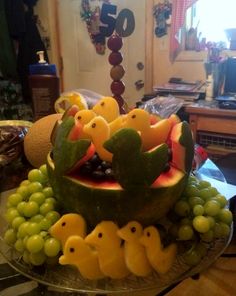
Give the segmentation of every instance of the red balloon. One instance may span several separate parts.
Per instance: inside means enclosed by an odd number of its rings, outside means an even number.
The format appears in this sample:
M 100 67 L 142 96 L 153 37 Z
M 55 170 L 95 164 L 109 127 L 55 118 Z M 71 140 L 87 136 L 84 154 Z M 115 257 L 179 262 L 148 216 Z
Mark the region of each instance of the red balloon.
M 122 54 L 119 52 L 111 52 L 108 59 L 110 64 L 114 66 L 120 64 L 123 60 Z
M 122 48 L 123 44 L 122 38 L 119 35 L 115 34 L 113 35 L 111 35 L 108 40 L 107 45 L 110 50 L 114 51 L 118 51 Z
M 111 84 L 111 90 L 113 94 L 117 96 L 118 95 L 119 95 L 123 94 L 125 90 L 125 86 L 123 82 L 121 81 L 113 81 Z
M 126 114 L 127 112 L 125 110 L 125 104 L 124 100 L 121 95 L 114 95 L 113 98 L 115 98 L 119 106 L 120 114 Z
M 115 65 L 117 66 L 113 66 L 110 71 L 110 75 L 112 79 L 116 81 L 121 80 L 122 76 L 123 77 L 125 73 L 125 71 L 122 65 Z

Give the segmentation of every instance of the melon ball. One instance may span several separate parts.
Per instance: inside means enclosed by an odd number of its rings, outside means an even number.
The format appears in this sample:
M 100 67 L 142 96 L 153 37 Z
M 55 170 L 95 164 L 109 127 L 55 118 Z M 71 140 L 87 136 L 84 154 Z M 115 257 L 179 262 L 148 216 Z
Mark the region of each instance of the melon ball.
M 34 122 L 28 131 L 24 139 L 24 152 L 27 159 L 32 166 L 38 168 L 42 165 L 46 163 L 47 156 L 50 151 L 52 147 L 51 140 L 50 142 L 51 133 L 55 124 L 57 120 L 61 119 L 62 114 L 51 114 L 44 117 Z

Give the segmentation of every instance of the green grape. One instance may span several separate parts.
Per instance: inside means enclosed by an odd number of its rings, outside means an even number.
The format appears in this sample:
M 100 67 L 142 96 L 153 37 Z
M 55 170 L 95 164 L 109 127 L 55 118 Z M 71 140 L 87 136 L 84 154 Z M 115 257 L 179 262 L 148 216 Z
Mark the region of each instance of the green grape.
M 214 187 L 210 187 L 209 190 L 212 197 L 214 197 L 219 194 L 218 190 Z
M 210 229 L 210 230 L 206 232 L 201 234 L 200 236 L 202 240 L 202 241 L 206 242 L 210 242 L 213 241 L 214 237 L 214 231 Z
M 181 240 L 188 240 L 192 239 L 194 233 L 193 228 L 189 225 L 182 225 L 179 227 L 178 234 L 178 238 Z
M 12 208 L 12 204 L 11 206 L 10 202 L 7 201 L 6 205 L 6 209 Z
M 191 175 L 190 175 L 188 179 L 188 182 L 198 182 L 198 180 L 195 176 Z
M 23 252 L 25 248 L 23 241 L 20 237 L 19 239 L 17 239 L 14 245 L 14 247 L 18 252 L 23 253 Z
M 44 246 L 44 250 L 45 254 L 49 257 L 53 257 L 57 256 L 61 249 L 61 247 L 60 243 L 57 239 L 53 238 L 49 238 L 47 239 L 46 240 Z
M 221 220 L 220 221 L 225 223 L 229 225 L 231 224 L 233 220 L 233 216 L 231 211 L 227 209 L 221 209 L 217 217 Z
M 17 206 L 19 202 L 21 202 L 23 199 L 22 195 L 18 193 L 14 193 L 12 194 L 8 197 L 8 199 L 9 203 L 13 206 Z
M 176 202 L 174 209 L 175 213 L 180 216 L 183 217 L 187 216 L 190 212 L 190 208 L 188 203 L 186 201 L 180 200 Z
M 196 231 L 200 233 L 204 233 L 208 231 L 209 231 L 210 227 L 210 224 L 208 219 L 204 216 L 197 216 L 193 218 L 193 226 Z
M 33 222 L 39 223 L 44 217 L 43 215 L 39 214 L 36 215 L 30 218 L 30 221 Z
M 20 216 L 18 216 L 14 218 L 11 225 L 12 225 L 12 228 L 17 230 L 22 223 L 26 221 L 24 217 Z
M 25 206 L 24 209 L 24 216 L 29 218 L 34 216 L 35 215 L 39 212 L 39 205 L 34 201 L 28 201 Z
M 45 203 L 47 202 L 43 203 L 40 207 L 39 212 L 40 210 L 40 214 L 45 215 L 49 212 L 54 210 L 54 206 L 53 203 L 47 203 L 49 202 Z
M 180 220 L 180 225 L 190 225 L 191 227 L 192 223 L 192 220 L 188 218 L 184 218 Z
M 214 200 L 210 200 L 206 202 L 204 206 L 204 210 L 206 215 L 213 216 L 217 216 L 215 215 L 219 214 L 220 210 L 220 204 Z
M 49 234 L 48 231 L 42 231 L 39 233 L 41 237 L 45 239 Z
M 222 236 L 222 229 L 220 223 L 216 222 L 214 228 L 213 226 L 214 236 L 216 238 L 221 238 Z
M 199 195 L 199 189 L 194 185 L 189 185 L 185 188 L 184 195 L 187 195 L 188 197 L 197 196 Z
M 202 198 L 204 200 L 209 199 L 207 198 L 211 197 L 211 192 L 210 194 L 209 188 L 204 188 L 199 191 L 199 195 L 198 196 Z
M 5 214 L 5 218 L 6 220 L 9 224 L 13 222 L 11 221 L 13 221 L 15 217 L 19 216 L 19 213 L 17 209 L 12 207 L 12 208 L 7 209 L 6 213 Z
M 27 234 L 31 236 L 32 235 L 37 234 L 41 231 L 40 224 L 39 224 L 35 222 L 29 222 L 27 230 Z
M 42 173 L 44 176 L 48 177 L 48 173 L 47 166 L 48 165 L 44 164 L 40 166 L 39 169 Z
M 213 228 L 214 227 L 216 222 L 215 223 L 215 219 L 211 216 L 206 216 L 206 218 L 207 218 L 209 222 L 210 228 Z
M 42 184 L 43 182 L 44 184 L 45 178 L 45 177 L 42 172 L 38 169 L 32 169 L 28 174 L 28 180 L 31 182 L 38 182 Z
M 27 200 L 29 196 L 29 193 L 28 186 L 24 185 L 21 185 L 21 186 L 17 188 L 16 193 L 20 194 L 22 196 L 23 200 Z
M 40 229 L 43 230 L 47 230 L 51 227 L 52 223 L 49 219 L 45 218 L 43 218 L 39 223 Z
M 205 256 L 207 253 L 207 248 L 203 243 L 199 242 L 195 247 L 195 251 L 201 256 L 201 258 Z
M 30 264 L 31 263 L 30 260 L 30 256 L 29 258 L 30 254 L 27 250 L 24 250 L 22 258 L 23 260 L 26 264 Z
M 7 244 L 12 245 L 16 242 L 17 238 L 15 230 L 11 228 L 10 228 L 6 230 L 4 234 L 4 240 Z
M 201 260 L 201 256 L 197 251 L 193 249 L 194 250 L 189 251 L 185 254 L 184 255 L 184 259 L 187 264 L 191 266 L 195 266 L 198 265 Z
M 230 232 L 230 226 L 227 224 L 222 222 L 218 223 L 220 224 L 221 230 L 221 237 L 225 237 L 229 236 Z
M 31 236 L 30 236 L 27 241 L 26 245 L 27 249 L 30 253 L 36 253 L 43 249 L 44 245 L 44 240 L 39 234 L 35 234 Z
M 211 187 L 211 183 L 207 181 L 201 180 L 199 182 L 199 189 L 202 189 Z
M 203 199 L 199 197 L 195 196 L 191 197 L 190 196 L 188 203 L 189 201 L 189 203 L 192 208 L 196 205 L 203 205 L 205 203 Z
M 192 179 L 194 180 L 190 179 L 189 178 L 187 185 L 187 187 L 192 186 L 194 186 L 198 188 L 198 180 L 196 179 L 197 180 Z
M 204 207 L 202 205 L 198 204 L 193 207 L 193 212 L 194 216 L 200 216 L 204 214 Z
M 29 201 L 35 201 L 39 206 L 43 204 L 45 200 L 45 196 L 43 192 L 36 192 L 32 194 L 31 195 L 29 199 Z
M 54 193 L 53 195 L 53 191 L 52 187 L 48 186 L 49 187 L 45 187 L 43 190 L 43 192 L 46 198 L 51 197 L 53 197 Z
M 24 211 L 26 203 L 27 202 L 23 201 L 21 202 L 17 205 L 17 209 L 20 215 L 24 215 Z
M 25 180 L 24 180 L 21 182 L 19 187 L 24 186 L 28 186 L 30 183 L 31 182 L 27 179 Z
M 35 266 L 39 266 L 43 264 L 44 264 L 44 263 L 46 260 L 46 256 L 43 251 L 41 251 L 39 252 L 31 253 L 30 252 L 29 257 L 31 264 L 33 264 Z
M 46 219 L 50 220 L 53 225 L 58 219 L 59 221 L 60 215 L 58 212 L 55 211 L 51 211 L 47 213 L 45 217 Z
M 188 182 L 187 187 L 191 186 L 192 187 L 193 186 L 197 188 L 197 190 L 199 190 L 198 187 L 198 183 L 194 182 Z M 187 190 L 183 192 L 186 193 L 184 194 L 188 193 L 188 190 Z M 191 192 L 191 191 L 190 190 L 190 192 Z M 188 195 L 188 197 L 189 197 L 189 196 Z
M 215 196 L 213 200 L 215 200 L 220 204 L 221 208 L 224 208 L 227 204 L 227 199 L 225 198 L 226 197 L 220 194 L 219 194 Z
M 32 194 L 36 192 L 42 192 L 43 188 L 42 184 L 38 182 L 34 182 L 30 183 L 27 187 L 30 195 L 31 194 Z
M 57 200 L 56 199 L 52 197 L 49 197 L 45 199 L 45 203 L 52 203 L 54 206 L 54 208 L 57 204 Z
M 23 240 L 24 246 L 26 247 L 29 236 L 28 235 L 24 237 Z
M 44 187 L 45 186 L 48 184 L 48 176 L 47 176 L 43 174 L 41 175 L 43 175 L 43 179 L 41 183 Z
M 20 225 L 18 229 L 17 236 L 19 238 L 23 238 L 28 235 L 27 230 L 29 223 L 27 220 L 26 222 L 24 222 Z

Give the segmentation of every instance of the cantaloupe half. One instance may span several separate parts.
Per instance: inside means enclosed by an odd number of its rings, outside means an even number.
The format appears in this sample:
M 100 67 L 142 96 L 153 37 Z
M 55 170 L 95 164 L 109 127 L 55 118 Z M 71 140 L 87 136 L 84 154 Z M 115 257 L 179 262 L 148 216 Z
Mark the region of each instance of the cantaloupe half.
M 52 131 L 56 122 L 62 118 L 62 114 L 52 114 L 47 116 L 43 117 L 35 122 L 33 124 L 28 131 L 24 139 L 24 152 L 27 159 L 32 166 L 37 168 L 46 163 L 48 153 L 52 149 L 52 145 L 50 139 Z

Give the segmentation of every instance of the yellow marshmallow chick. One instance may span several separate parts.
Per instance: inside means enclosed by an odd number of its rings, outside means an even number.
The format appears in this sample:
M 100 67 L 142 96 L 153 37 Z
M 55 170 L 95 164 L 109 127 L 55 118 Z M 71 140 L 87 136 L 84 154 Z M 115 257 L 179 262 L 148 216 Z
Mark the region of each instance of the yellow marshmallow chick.
M 88 134 L 91 138 L 94 145 L 97 153 L 101 159 L 107 161 L 111 162 L 113 154 L 109 152 L 103 147 L 103 143 L 110 138 L 110 128 L 107 122 L 104 118 L 100 116 L 97 116 L 91 120 L 88 124 L 84 125 L 84 132 Z
M 55 224 L 53 224 L 49 230 L 50 234 L 61 242 L 63 249 L 67 240 L 71 235 L 77 235 L 83 238 L 86 236 L 86 223 L 84 219 L 81 215 L 74 213 L 64 214 Z
M 107 276 L 114 279 L 121 279 L 125 277 L 130 273 L 125 263 L 124 252 L 124 247 L 120 245 L 122 241 L 118 235 L 117 236 L 118 226 L 114 222 L 110 221 L 103 221 L 98 224 L 92 232 L 86 236 L 85 241 L 97 250 L 98 254 L 98 258 L 101 271 Z
M 74 117 L 79 121 L 82 125 L 83 126 L 91 121 L 96 115 L 96 113 L 94 111 L 86 109 L 85 109 L 77 112 Z M 85 139 L 90 138 L 90 136 L 82 130 L 80 136 L 81 139 Z
M 98 259 L 97 252 L 92 249 L 81 237 L 76 235 L 71 235 L 67 240 L 64 247 L 63 255 L 59 259 L 59 263 L 63 265 L 67 265 L 67 264 L 76 266 L 84 278 L 92 280 L 100 279 L 104 277 L 104 275 L 101 271 L 99 265 Z
M 119 110 L 119 106 L 116 100 L 112 97 L 103 97 L 103 98 L 99 100 L 97 104 L 93 106 L 92 110 L 98 115 L 102 116 L 105 120 L 109 123 L 116 119 L 120 114 Z
M 117 235 L 125 241 L 124 247 L 125 259 L 126 265 L 131 272 L 137 276 L 141 276 L 143 277 L 147 276 L 151 273 L 152 269 L 152 268 L 147 258 L 145 249 L 143 245 L 141 244 L 139 240 L 143 233 L 143 229 L 141 224 L 140 223 L 135 221 L 131 221 L 122 228 L 118 230 Z
M 143 232 L 143 236 L 140 238 L 140 242 L 143 244 L 146 249 L 147 258 L 152 266 L 158 273 L 163 274 L 167 273 L 173 264 L 175 260 L 177 252 L 177 245 L 173 243 L 168 246 L 165 248 L 163 248 L 161 241 L 159 232 L 156 227 L 152 226 L 148 226 L 150 227 L 145 228 Z
M 80 93 L 76 92 L 68 92 L 70 93 L 65 93 L 63 94 L 55 101 L 54 108 L 57 113 L 63 113 L 70 107 L 74 105 L 75 105 L 80 109 L 78 110 L 88 109 L 88 106 L 86 101 L 84 97 Z
M 116 119 L 109 123 L 110 131 L 110 136 L 112 136 L 115 132 L 124 127 L 126 116 L 127 115 L 120 115 L 120 116 L 116 118 Z
M 150 115 L 146 110 L 142 109 L 135 108 L 128 113 L 126 119 L 124 126 L 126 127 L 133 128 L 138 131 L 140 131 L 142 140 L 143 151 L 146 151 L 163 143 L 167 140 L 171 127 L 171 122 L 167 119 L 163 119 L 152 125 L 150 123 Z

